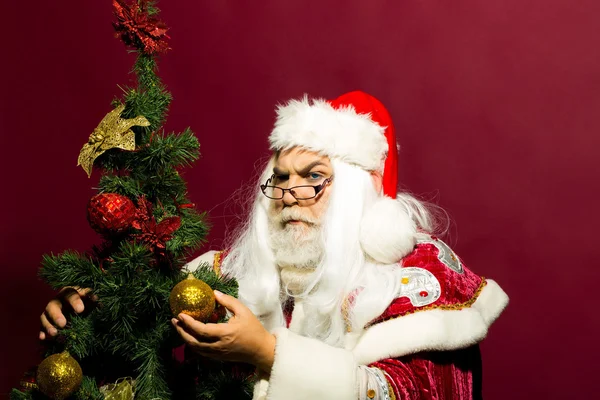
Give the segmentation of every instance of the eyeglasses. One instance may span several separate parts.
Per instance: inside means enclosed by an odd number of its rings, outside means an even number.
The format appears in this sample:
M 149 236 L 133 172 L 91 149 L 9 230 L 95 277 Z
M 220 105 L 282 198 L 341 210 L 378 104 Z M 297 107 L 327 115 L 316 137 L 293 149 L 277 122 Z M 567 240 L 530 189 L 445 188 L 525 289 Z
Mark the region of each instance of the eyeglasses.
M 289 191 L 292 196 L 297 200 L 308 200 L 314 198 L 326 187 L 330 184 L 334 177 L 332 176 L 326 179 L 319 185 L 314 186 L 312 185 L 304 185 L 287 188 L 282 188 L 278 186 L 269 185 L 275 176 L 273 174 L 266 182 L 265 184 L 260 185 L 261 190 L 264 195 L 270 199 L 277 200 L 281 200 L 284 196 L 286 191 Z

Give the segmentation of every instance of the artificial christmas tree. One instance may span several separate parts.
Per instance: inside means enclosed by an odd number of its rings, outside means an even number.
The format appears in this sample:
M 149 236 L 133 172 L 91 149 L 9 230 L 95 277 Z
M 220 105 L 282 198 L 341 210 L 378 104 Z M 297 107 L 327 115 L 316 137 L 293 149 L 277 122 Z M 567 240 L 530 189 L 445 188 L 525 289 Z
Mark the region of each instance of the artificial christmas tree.
M 203 310 L 197 317 L 212 321 L 225 318 L 223 310 L 215 307 L 212 288 L 236 297 L 238 284 L 232 279 L 220 276 L 207 266 L 193 272 L 194 283 L 175 286 L 189 275 L 182 268 L 188 255 L 200 246 L 207 231 L 204 215 L 197 212 L 187 196 L 186 184 L 178 172 L 179 168 L 191 165 L 199 156 L 199 143 L 189 128 L 180 134 L 166 134 L 162 127 L 172 97 L 157 75 L 156 56 L 169 50 L 166 25 L 158 19 L 158 10 L 152 2 L 144 0 L 113 0 L 116 19 L 114 26 L 118 37 L 137 54 L 133 72 L 137 78 L 134 87 L 125 88 L 122 98 L 114 100 L 113 107 L 94 130 L 80 152 L 78 163 L 90 177 L 95 167 L 102 171 L 98 193 L 88 203 L 88 220 L 92 228 L 102 236 L 103 242 L 86 254 L 68 251 L 56 256 L 44 256 L 40 276 L 54 288 L 73 287 L 89 288 L 99 301 L 80 315 L 71 315 L 68 324 L 48 346 L 47 359 L 41 363 L 35 379 L 25 378 L 22 389 L 11 392 L 11 399 L 134 399 L 138 400 L 192 398 L 202 399 L 219 398 L 227 399 L 248 397 L 249 379 L 245 367 L 216 362 L 199 357 L 187 357 L 185 361 L 177 360 L 173 351 L 183 343 L 170 323 L 172 310 Z

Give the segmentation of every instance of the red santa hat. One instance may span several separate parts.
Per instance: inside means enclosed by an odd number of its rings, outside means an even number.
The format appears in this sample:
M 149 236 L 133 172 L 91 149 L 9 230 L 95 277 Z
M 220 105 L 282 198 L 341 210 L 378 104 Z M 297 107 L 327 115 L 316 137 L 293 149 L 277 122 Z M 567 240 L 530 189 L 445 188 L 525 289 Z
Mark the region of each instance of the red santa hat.
M 334 100 L 310 99 L 306 96 L 300 100 L 293 100 L 277 108 L 277 118 L 269 139 L 272 150 L 277 151 L 299 146 L 360 167 L 368 171 L 377 171 L 383 174 L 383 195 L 365 214 L 361 223 L 361 244 L 365 253 L 378 262 L 389 264 L 398 261 L 413 250 L 415 242 L 416 224 L 409 216 L 409 211 L 402 202 L 396 200 L 398 179 L 397 174 L 397 146 L 393 124 L 389 113 L 380 101 L 370 95 L 360 91 L 355 91 L 343 95 Z

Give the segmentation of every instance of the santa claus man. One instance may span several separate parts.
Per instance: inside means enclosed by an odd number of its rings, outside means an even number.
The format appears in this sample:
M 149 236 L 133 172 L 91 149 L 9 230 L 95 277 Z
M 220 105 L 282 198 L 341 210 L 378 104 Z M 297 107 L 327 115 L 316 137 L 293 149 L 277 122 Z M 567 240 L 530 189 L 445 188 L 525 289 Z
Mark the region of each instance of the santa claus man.
M 331 101 L 305 98 L 291 101 L 277 109 L 277 120 L 269 138 L 273 154 L 256 187 L 253 211 L 227 254 L 212 252 L 189 263 L 190 270 L 208 260 L 219 270 L 237 277 L 240 285 L 240 300 L 218 294 L 218 298 L 235 316 L 228 324 L 203 324 L 183 315 L 173 323 L 191 348 L 206 356 L 254 363 L 263 377 L 255 387 L 255 398 L 280 399 L 467 399 L 480 397 L 480 360 L 477 345 L 508 302 L 507 296 L 494 281 L 481 278 L 470 271 L 445 243 L 433 235 L 435 228 L 426 207 L 410 195 L 397 193 L 397 146 L 389 113 L 376 98 L 361 92 L 351 92 Z
M 277 120 L 269 138 L 273 154 L 256 187 L 252 212 L 226 252 L 209 252 L 186 265 L 191 270 L 210 262 L 217 272 L 235 276 L 239 283 L 239 299 L 216 292 L 217 301 L 228 309 L 232 316 L 225 324 L 205 324 L 183 314 L 172 322 L 191 350 L 213 358 L 251 363 L 257 367 L 260 379 L 255 386 L 254 398 L 280 400 L 321 399 L 468 399 L 481 397 L 480 359 L 478 345 L 509 300 L 497 283 L 479 276 L 467 269 L 459 257 L 435 234 L 435 221 L 424 204 L 407 194 L 397 193 L 397 147 L 391 118 L 379 100 L 362 92 L 352 92 L 330 101 L 306 98 L 293 100 L 277 108 Z M 61 317 L 59 310 L 49 310 L 49 316 Z M 79 296 L 72 296 L 75 310 Z M 41 321 L 50 328 L 50 321 Z

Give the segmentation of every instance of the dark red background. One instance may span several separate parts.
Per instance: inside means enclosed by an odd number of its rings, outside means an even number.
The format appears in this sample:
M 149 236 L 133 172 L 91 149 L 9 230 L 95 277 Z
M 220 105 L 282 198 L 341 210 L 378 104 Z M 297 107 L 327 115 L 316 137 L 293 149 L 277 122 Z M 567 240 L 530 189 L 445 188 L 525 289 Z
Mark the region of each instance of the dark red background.
M 472 269 L 499 282 L 511 297 L 511 303 L 483 344 L 485 397 L 490 400 L 593 398 L 599 328 L 595 290 L 599 276 L 597 256 L 592 250 L 597 228 L 598 169 L 595 162 L 600 140 L 600 4 L 597 0 L 409 1 L 179 1 L 162 1 L 163 18 L 170 26 L 172 51 L 162 60 L 160 73 L 175 97 L 166 129 L 179 131 L 190 125 L 202 143 L 203 158 L 186 174 L 192 198 L 201 210 L 210 210 L 214 226 L 207 247 L 219 248 L 227 226 L 235 225 L 226 202 L 232 192 L 253 176 L 257 158 L 266 156 L 266 136 L 272 123 L 274 104 L 306 93 L 329 97 L 360 88 L 380 98 L 390 109 L 401 141 L 400 178 L 404 187 L 437 203 L 447 210 L 454 222 L 450 241 Z M 85 250 L 97 239 L 85 220 L 85 207 L 99 174 L 89 180 L 75 164 L 80 147 L 109 108 L 120 84 L 127 84 L 133 59 L 112 35 L 111 1 L 3 1 L 3 35 L 1 55 L 2 105 L 0 117 L 2 189 L 1 285 L 0 395 L 8 392 L 28 366 L 35 364 L 39 313 L 53 293 L 35 277 L 42 254 L 69 249 Z

